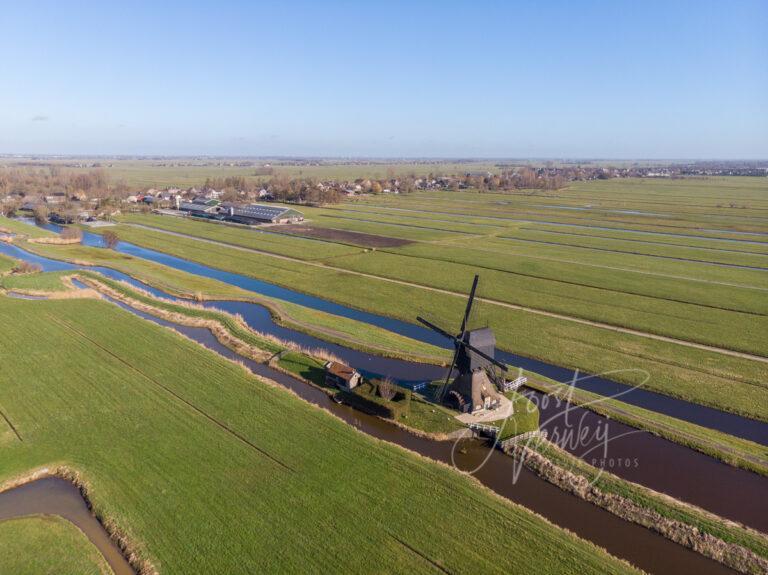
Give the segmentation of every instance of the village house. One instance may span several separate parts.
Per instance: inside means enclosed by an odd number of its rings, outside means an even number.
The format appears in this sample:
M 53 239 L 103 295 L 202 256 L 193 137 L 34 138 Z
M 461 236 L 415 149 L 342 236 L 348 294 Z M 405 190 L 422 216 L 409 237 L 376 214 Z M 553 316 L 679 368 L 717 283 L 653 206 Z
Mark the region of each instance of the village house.
M 45 203 L 50 204 L 60 204 L 65 202 L 67 198 L 66 194 L 63 192 L 54 192 L 53 194 L 44 196 Z

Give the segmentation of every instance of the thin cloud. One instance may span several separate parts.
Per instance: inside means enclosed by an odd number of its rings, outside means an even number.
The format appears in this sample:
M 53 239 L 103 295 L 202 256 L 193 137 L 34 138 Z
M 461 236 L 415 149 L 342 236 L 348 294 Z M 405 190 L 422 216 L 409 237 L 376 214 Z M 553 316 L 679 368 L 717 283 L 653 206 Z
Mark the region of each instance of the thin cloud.
M 31 121 L 36 122 L 42 122 L 49 121 L 50 117 L 46 115 L 36 115 L 31 118 Z

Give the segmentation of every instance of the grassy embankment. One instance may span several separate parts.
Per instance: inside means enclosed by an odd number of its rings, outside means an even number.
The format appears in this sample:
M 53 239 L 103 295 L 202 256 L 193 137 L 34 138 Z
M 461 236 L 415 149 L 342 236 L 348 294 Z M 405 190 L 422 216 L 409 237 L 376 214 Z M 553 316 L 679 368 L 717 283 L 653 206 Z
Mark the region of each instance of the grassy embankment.
M 0 521 L 0 573 L 20 575 L 25 574 L 89 575 L 110 575 L 112 571 L 99 552 L 79 529 L 64 519 L 54 516 L 29 516 L 25 517 Z
M 499 346 L 520 354 L 595 373 L 633 368 L 646 369 L 652 376 L 646 387 L 666 394 L 756 418 L 768 419 L 768 391 L 765 382 L 766 367 L 762 362 L 609 330 L 509 308 L 482 301 L 476 307 L 477 318 L 495 329 Z M 369 277 L 350 276 L 343 271 L 308 265 L 251 252 L 246 258 L 236 249 L 121 225 L 119 232 L 126 240 L 221 269 L 232 271 L 286 286 L 362 309 L 410 321 L 419 313 L 443 322 L 446 317 L 462 317 L 464 302 L 461 298 Z M 645 378 L 637 373 L 628 371 L 614 375 L 618 381 L 636 385 Z M 765 318 L 749 316 L 741 325 L 746 333 L 753 333 Z M 694 314 L 684 310 L 678 321 L 692 329 L 699 325 Z M 476 267 L 462 265 L 461 272 L 467 281 L 460 282 L 465 290 Z M 378 251 L 354 257 L 382 257 L 377 261 L 385 261 L 390 255 Z M 722 329 L 736 339 L 740 336 L 725 324 Z M 704 309 L 698 317 L 707 317 L 714 310 Z M 741 333 L 742 345 L 753 346 Z M 665 316 L 663 320 L 671 326 L 676 322 Z M 499 282 L 487 282 L 491 291 Z M 761 342 L 766 336 L 758 334 L 757 341 Z M 382 273 L 382 268 L 378 267 L 371 272 Z M 400 261 L 394 268 L 401 269 Z M 335 265 L 339 258 L 330 261 Z
M 629 568 L 523 509 L 490 495 L 467 477 L 359 433 L 334 417 L 299 400 L 279 387 L 268 385 L 196 344 L 107 303 L 90 300 L 24 301 L 0 297 L 0 323 L 5 326 L 5 351 L 15 358 L 1 374 L 0 404 L 22 439 L 5 446 L 0 466 L 0 482 L 39 468 L 63 466 L 77 471 L 98 516 L 132 542 L 138 555 L 168 573 L 199 571 L 253 572 L 277 569 L 311 571 L 331 564 L 344 571 L 428 571 L 436 564 L 451 572 L 512 572 L 536 563 L 538 573 L 629 572 Z M 477 549 L 496 548 L 492 558 Z M 499 532 L 507 534 L 500 546 Z
M 53 293 L 67 290 L 71 288 L 63 282 L 62 278 L 72 272 L 49 272 L 47 273 L 39 273 L 9 274 L 4 276 L 0 276 L 0 288 L 10 291 L 27 292 L 49 292 Z
M 28 237 L 35 238 L 56 237 L 55 233 L 45 229 L 23 222 L 10 218 L 4 216 L 0 216 L 0 229 L 2 229 L 4 233 L 9 233 L 21 235 Z
M 6 256 L 0 253 L 0 274 L 6 274 L 12 270 L 16 263 L 13 259 Z

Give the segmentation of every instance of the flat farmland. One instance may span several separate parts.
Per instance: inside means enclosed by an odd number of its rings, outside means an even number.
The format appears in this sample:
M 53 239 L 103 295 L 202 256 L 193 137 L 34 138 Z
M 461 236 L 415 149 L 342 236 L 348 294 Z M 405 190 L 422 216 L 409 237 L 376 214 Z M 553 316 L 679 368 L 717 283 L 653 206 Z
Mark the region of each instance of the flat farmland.
M 403 196 L 376 197 L 356 204 L 388 209 L 492 219 L 497 223 L 524 221 L 650 231 L 758 241 L 764 242 L 768 204 L 760 192 L 766 185 L 762 178 L 729 178 L 723 179 L 678 180 L 663 182 L 654 179 L 581 182 L 562 190 L 502 193 L 454 192 L 425 192 Z M 697 190 L 711 200 L 714 205 L 697 208 Z
M 495 327 L 500 346 L 513 352 L 595 372 L 608 368 L 645 367 L 652 372 L 652 388 L 680 397 L 765 419 L 766 410 L 747 403 L 764 393 L 766 369 L 764 363 L 637 337 L 568 321 L 572 318 L 764 357 L 768 356 L 768 241 L 768 228 L 759 222 L 768 209 L 768 183 L 758 178 L 729 178 L 711 180 L 589 182 L 552 192 L 521 193 L 433 192 L 369 197 L 322 208 L 303 208 L 312 228 L 329 230 L 327 237 L 297 255 L 290 242 L 307 242 L 298 237 L 300 227 L 278 240 L 251 230 L 152 216 L 126 216 L 125 221 L 156 228 L 156 232 L 124 224 L 118 230 L 123 239 L 231 271 L 236 271 L 356 307 L 412 321 L 418 312 L 437 320 L 460 315 L 455 299 L 436 290 L 466 293 L 474 273 L 480 273 L 482 305 L 475 320 Z M 569 222 L 575 212 L 582 223 L 528 223 L 524 215 L 545 201 L 586 209 L 562 211 Z M 371 234 L 411 242 L 405 245 L 363 250 L 333 238 L 334 231 Z M 727 382 L 744 382 L 743 398 L 715 389 Z M 675 222 L 686 224 L 672 231 L 659 225 L 673 207 Z M 221 243 L 205 246 L 189 237 L 172 237 L 160 228 Z M 643 214 L 621 213 L 621 228 L 612 222 L 618 210 Z M 263 252 L 237 253 L 229 244 Z M 525 308 L 518 310 L 494 306 L 493 302 Z M 701 211 L 684 211 L 689 204 L 701 205 Z M 591 211 L 585 206 L 599 203 L 602 211 Z M 424 288 L 423 296 L 412 289 L 409 285 Z M 553 313 L 559 317 L 546 317 L 533 312 Z M 709 211 L 719 218 L 714 228 Z M 746 214 L 751 223 L 738 222 Z
M 36 468 L 63 466 L 79 473 L 97 514 L 118 528 L 133 544 L 140 557 L 169 573 L 216 572 L 314 571 L 330 564 L 349 572 L 391 571 L 432 572 L 435 564 L 452 572 L 514 572 L 535 561 L 540 573 L 630 572 L 630 568 L 524 509 L 488 493 L 464 475 L 386 443 L 369 438 L 338 419 L 257 378 L 201 346 L 105 302 L 93 300 L 26 301 L 0 297 L 0 324 L 5 326 L 3 352 L 15 357 L 0 374 L 0 404 L 19 437 L 4 446 L 0 466 L 0 483 Z M 475 551 L 497 546 L 492 558 Z M 505 544 L 498 548 L 498 532 L 505 533 Z M 347 553 L 352 539 L 359 553 Z

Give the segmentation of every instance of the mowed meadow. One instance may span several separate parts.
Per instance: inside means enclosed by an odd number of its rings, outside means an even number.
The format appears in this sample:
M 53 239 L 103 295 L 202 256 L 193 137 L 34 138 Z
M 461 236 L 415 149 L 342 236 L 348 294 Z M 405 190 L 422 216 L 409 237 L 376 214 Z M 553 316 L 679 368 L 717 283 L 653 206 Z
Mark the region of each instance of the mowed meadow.
M 680 180 L 650 179 L 578 182 L 562 190 L 494 193 L 431 191 L 360 198 L 321 208 L 302 207 L 308 220 L 303 227 L 248 229 L 155 215 L 127 214 L 116 229 L 122 239 L 219 268 L 252 276 L 363 309 L 413 322 L 417 313 L 449 327 L 457 322 L 474 273 L 481 277 L 475 324 L 494 327 L 500 347 L 512 352 L 596 373 L 612 370 L 642 369 L 650 373 L 646 388 L 761 419 L 768 419 L 768 318 L 768 180 L 764 178 L 693 178 Z M 623 372 L 612 377 L 632 384 L 644 379 L 636 372 Z
M 534 564 L 538 573 L 579 573 L 632 572 L 631 568 L 529 512 L 490 493 L 467 476 L 392 445 L 369 438 L 347 424 L 168 329 L 149 323 L 107 302 L 95 300 L 27 301 L 0 296 L 0 323 L 3 327 L 3 369 L 0 373 L 0 449 L 0 484 L 40 468 L 63 468 L 76 473 L 87 490 L 97 516 L 128 539 L 137 555 L 165 573 L 319 572 L 329 569 L 347 572 L 519 572 Z M 47 565 L 55 548 L 42 548 L 40 564 Z M 79 552 L 74 542 L 68 553 Z

